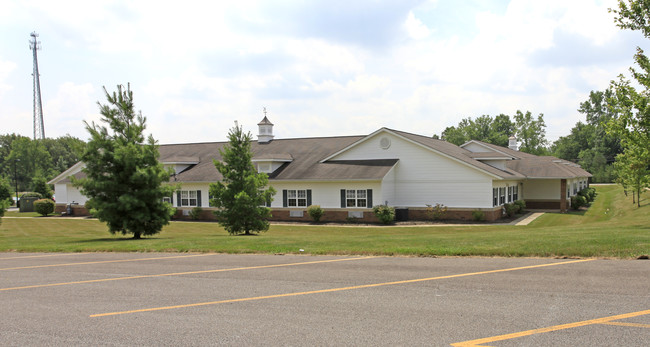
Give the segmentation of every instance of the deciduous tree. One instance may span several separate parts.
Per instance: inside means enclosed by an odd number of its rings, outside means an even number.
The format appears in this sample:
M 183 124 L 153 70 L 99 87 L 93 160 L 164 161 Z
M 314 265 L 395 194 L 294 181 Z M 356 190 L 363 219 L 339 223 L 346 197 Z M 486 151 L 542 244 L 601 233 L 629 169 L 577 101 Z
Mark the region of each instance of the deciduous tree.
M 637 52 L 634 57 L 638 69 L 631 67 L 632 76 L 643 90 L 637 91 L 626 77 L 621 74 L 617 81 L 612 81 L 613 96 L 608 100 L 609 108 L 617 114 L 619 118 L 609 121 L 608 132 L 620 138 L 623 149 L 623 154 L 617 157 L 616 171 L 619 175 L 618 181 L 628 186 L 632 186 L 637 192 L 637 204 L 639 194 L 646 188 L 650 186 L 650 180 L 648 176 L 650 172 L 650 116 L 650 61 L 641 48 L 637 47 Z M 609 9 L 616 14 L 616 23 L 621 28 L 641 31 L 646 38 L 650 38 L 650 2 L 641 0 L 618 1 L 619 9 Z
M 502 146 L 507 146 L 509 137 L 515 134 L 514 124 L 507 115 L 501 114 L 493 118 L 488 115 L 483 115 L 474 119 L 470 117 L 461 120 L 458 125 L 446 128 L 443 132 L 441 138 L 448 142 L 459 145 L 471 140 L 476 140 Z
M 535 119 L 529 110 L 525 113 L 518 110 L 514 116 L 517 136 L 517 140 L 521 142 L 520 150 L 524 152 L 539 155 L 543 155 L 548 154 L 547 143 L 545 136 L 546 126 L 543 118 L 543 114 L 539 114 Z

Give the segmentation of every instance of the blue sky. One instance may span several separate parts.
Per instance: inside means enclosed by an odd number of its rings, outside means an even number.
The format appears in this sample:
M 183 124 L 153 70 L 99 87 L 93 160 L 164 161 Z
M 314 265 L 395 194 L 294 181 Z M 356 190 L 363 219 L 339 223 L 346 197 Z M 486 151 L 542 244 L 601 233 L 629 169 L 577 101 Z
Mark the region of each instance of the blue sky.
M 616 1 L 549 0 L 475 1 L 441 0 L 419 1 L 192 1 L 0 1 L 0 134 L 17 133 L 31 137 L 33 133 L 32 57 L 28 44 L 32 30 L 37 32 L 43 48 L 38 52 L 46 137 L 72 135 L 86 140 L 88 136 L 83 123 L 99 120 L 97 101 L 104 103 L 103 85 L 112 92 L 118 84 L 131 83 L 137 109 L 147 117 L 148 131 L 161 143 L 224 141 L 235 120 L 255 136 L 266 106 L 277 138 L 286 138 L 367 134 L 384 127 L 430 136 L 458 123 L 462 118 L 514 113 L 518 110 L 544 114 L 549 141 L 568 134 L 577 121 L 585 119 L 576 110 L 592 90 L 603 90 L 621 73 L 627 74 L 636 46 L 648 46 L 641 34 L 617 29 L 607 8 L 616 7 Z

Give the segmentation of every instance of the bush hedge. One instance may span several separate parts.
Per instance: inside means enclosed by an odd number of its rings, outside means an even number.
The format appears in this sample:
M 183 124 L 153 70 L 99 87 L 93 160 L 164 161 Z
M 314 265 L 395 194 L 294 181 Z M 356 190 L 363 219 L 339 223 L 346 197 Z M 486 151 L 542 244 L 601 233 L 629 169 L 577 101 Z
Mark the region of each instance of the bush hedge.
M 484 221 L 485 219 L 485 214 L 483 211 L 479 210 L 476 210 L 472 212 L 472 217 L 474 221 Z
M 585 188 L 578 192 L 578 195 L 581 196 L 585 197 L 585 198 L 588 204 L 594 201 L 596 194 L 596 192 L 594 188 L 592 188 L 588 187 L 590 188 Z
M 571 208 L 575 210 L 577 210 L 584 206 L 586 206 L 588 204 L 587 199 L 583 196 L 581 195 L 571 196 Z
M 34 211 L 42 215 L 42 216 L 46 216 L 54 212 L 55 204 L 56 203 L 52 200 L 48 199 L 41 199 L 34 201 Z
M 311 205 L 307 207 L 307 211 L 309 215 L 315 223 L 319 223 L 322 216 L 323 216 L 324 212 L 320 205 Z
M 392 207 L 384 205 L 378 205 L 373 207 L 373 211 L 375 215 L 380 221 L 381 223 L 386 224 L 390 224 L 394 222 L 395 218 L 395 209 Z
M 189 211 L 189 215 L 192 220 L 197 220 L 199 219 L 202 212 L 203 212 L 203 209 L 204 208 L 196 206 L 198 207 L 195 207 Z
M 504 209 L 507 216 L 510 217 L 514 216 L 517 212 L 518 208 L 516 205 L 510 203 L 506 203 L 505 205 L 504 203 Z
M 433 220 L 439 220 L 444 219 L 445 216 L 448 210 L 448 207 L 443 204 L 437 203 L 434 206 L 427 204 L 426 211 L 428 217 Z

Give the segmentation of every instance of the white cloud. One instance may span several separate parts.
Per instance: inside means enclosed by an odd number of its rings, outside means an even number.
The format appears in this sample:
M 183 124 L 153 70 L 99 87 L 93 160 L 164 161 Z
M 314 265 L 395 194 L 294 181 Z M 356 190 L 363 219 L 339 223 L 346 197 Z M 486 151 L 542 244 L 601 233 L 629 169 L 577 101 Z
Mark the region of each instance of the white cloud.
M 63 136 L 67 134 L 84 139 L 88 139 L 88 134 L 85 130 L 83 121 L 90 123 L 99 121 L 99 109 L 96 103 L 99 100 L 105 102 L 104 98 L 98 99 L 98 91 L 89 83 L 78 85 L 71 82 L 65 82 L 58 87 L 55 97 L 44 99 L 43 106 L 43 113 L 46 136 L 51 137 Z M 101 95 L 103 98 L 103 90 Z
M 97 113 L 96 100 L 105 100 L 100 86 L 131 81 L 137 107 L 148 118 L 148 130 L 163 143 L 223 140 L 235 119 L 255 134 L 263 105 L 269 108 L 269 117 L 276 125 L 278 138 L 369 133 L 383 126 L 428 135 L 439 132 L 467 117 L 513 113 L 518 109 L 545 114 L 549 137 L 563 136 L 581 116 L 575 110 L 592 89 L 602 89 L 629 65 L 634 51 L 633 39 L 622 38 L 606 8 L 616 6 L 616 1 L 513 0 L 504 5 L 500 2 L 353 2 L 273 2 L 250 1 L 226 2 L 139 2 L 102 0 L 53 2 L 49 1 L 0 2 L 0 37 L 12 38 L 19 31 L 25 36 L 13 46 L 3 39 L 0 48 L 5 54 L 0 61 L 0 96 L 4 111 L 26 118 L 6 131 L 31 131 L 31 87 L 27 78 L 32 66 L 25 43 L 32 29 L 40 32 L 43 40 L 42 73 L 46 134 L 60 136 L 68 132 L 86 138 L 81 119 L 93 120 Z M 629 52 L 627 61 L 615 54 L 598 55 L 612 49 Z
M 3 98 L 3 94 L 13 88 L 9 81 L 9 77 L 11 73 L 15 70 L 16 64 L 10 61 L 4 61 L 0 59 L 0 102 Z
M 430 29 L 420 20 L 415 17 L 413 11 L 410 11 L 404 25 L 407 32 L 411 38 L 418 40 L 423 39 L 428 37 L 430 33 Z

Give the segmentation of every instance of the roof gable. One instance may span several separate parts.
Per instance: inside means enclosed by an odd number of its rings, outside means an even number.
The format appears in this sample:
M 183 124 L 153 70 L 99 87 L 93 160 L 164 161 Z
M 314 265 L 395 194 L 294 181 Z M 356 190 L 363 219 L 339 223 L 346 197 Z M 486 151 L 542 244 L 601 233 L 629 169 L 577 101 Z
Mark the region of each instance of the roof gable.
M 80 161 L 75 164 L 71 167 L 60 174 L 48 182 L 48 184 L 54 184 L 65 183 L 70 182 L 69 177 L 81 172 L 85 165 L 84 163 Z

